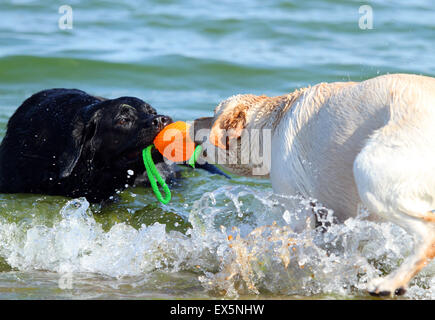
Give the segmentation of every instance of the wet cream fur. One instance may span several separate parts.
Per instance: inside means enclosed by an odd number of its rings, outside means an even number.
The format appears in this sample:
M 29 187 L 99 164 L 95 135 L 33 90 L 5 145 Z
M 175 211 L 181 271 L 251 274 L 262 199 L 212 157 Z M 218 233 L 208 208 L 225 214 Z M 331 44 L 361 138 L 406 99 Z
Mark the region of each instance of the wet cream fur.
M 275 193 L 287 195 L 299 194 L 317 199 L 324 205 L 334 210 L 336 217 L 342 221 L 357 214 L 359 205 L 363 204 L 369 211 L 402 226 L 415 236 L 415 250 L 403 263 L 400 268 L 386 277 L 373 280 L 367 285 L 370 292 L 382 295 L 391 295 L 404 292 L 410 279 L 435 256 L 435 215 L 432 211 L 435 207 L 435 79 L 430 77 L 401 74 L 381 76 L 361 82 L 347 82 L 323 83 L 282 96 L 274 97 L 247 95 L 238 95 L 221 102 L 215 110 L 214 123 L 210 136 L 224 146 L 219 130 L 230 127 L 234 130 L 229 140 L 237 138 L 244 132 L 240 129 L 264 128 L 272 130 L 270 179 Z M 252 165 L 224 165 L 228 170 L 241 175 L 252 175 Z M 208 140 L 206 148 L 212 148 Z M 247 150 L 239 150 L 238 156 Z

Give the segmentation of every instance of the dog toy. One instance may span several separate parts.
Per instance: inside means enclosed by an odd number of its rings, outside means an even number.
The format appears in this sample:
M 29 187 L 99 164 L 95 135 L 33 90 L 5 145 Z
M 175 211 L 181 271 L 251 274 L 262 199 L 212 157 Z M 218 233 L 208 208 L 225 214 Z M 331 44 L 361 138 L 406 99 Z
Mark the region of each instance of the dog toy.
M 150 183 L 154 193 L 159 201 L 164 204 L 169 203 L 171 198 L 171 192 L 164 179 L 162 178 L 155 165 L 152 158 L 151 153 L 153 146 L 166 158 L 174 162 L 183 162 L 188 160 L 188 164 L 194 168 L 202 149 L 202 148 L 199 144 L 195 149 L 195 144 L 191 139 L 189 133 L 190 126 L 186 122 L 178 121 L 165 127 L 155 138 L 152 145 L 149 146 L 142 151 L 143 160 Z M 165 195 L 164 198 L 162 195 L 157 184 L 159 183 Z
M 190 137 L 189 132 L 190 125 L 185 122 L 181 121 L 177 121 L 168 125 L 160 131 L 160 133 L 155 137 L 154 141 L 154 145 L 159 152 L 166 158 L 174 162 L 179 162 L 188 160 L 192 155 L 195 148 L 195 144 Z

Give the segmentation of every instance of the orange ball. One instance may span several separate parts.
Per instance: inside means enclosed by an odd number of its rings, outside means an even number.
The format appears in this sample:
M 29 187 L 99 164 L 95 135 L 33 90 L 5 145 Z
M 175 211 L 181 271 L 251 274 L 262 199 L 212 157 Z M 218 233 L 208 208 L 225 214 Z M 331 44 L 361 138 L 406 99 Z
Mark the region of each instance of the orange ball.
M 194 143 L 191 139 L 189 133 L 190 125 L 185 122 L 181 121 L 177 121 L 168 125 L 164 128 L 160 132 L 154 139 L 154 144 L 157 150 L 166 158 L 174 162 L 180 162 L 188 160 L 192 155 L 194 151 L 195 147 Z

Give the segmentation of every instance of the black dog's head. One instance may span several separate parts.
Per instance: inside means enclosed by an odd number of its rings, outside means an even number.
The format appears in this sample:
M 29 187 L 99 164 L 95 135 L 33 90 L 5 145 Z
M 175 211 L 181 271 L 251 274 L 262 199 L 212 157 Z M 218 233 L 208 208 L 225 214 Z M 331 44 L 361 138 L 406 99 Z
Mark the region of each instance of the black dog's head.
M 142 100 L 131 97 L 122 97 L 117 99 L 105 100 L 84 108 L 74 122 L 71 145 L 67 146 L 66 151 L 61 158 L 61 177 L 66 177 L 71 174 L 79 159 L 103 167 L 108 167 L 122 169 L 133 169 L 139 167 L 144 168 L 141 159 L 141 153 L 144 148 L 152 144 L 155 137 L 165 126 L 173 121 L 169 116 L 157 115 L 156 110 Z

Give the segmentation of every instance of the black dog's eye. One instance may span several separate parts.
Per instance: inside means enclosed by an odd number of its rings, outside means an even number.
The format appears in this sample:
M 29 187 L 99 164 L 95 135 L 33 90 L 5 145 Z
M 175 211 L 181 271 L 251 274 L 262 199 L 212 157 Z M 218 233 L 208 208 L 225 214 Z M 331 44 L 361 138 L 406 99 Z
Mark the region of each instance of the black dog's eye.
M 124 126 L 130 123 L 131 122 L 130 119 L 124 118 L 120 118 L 122 119 L 118 119 L 116 123 L 117 125 Z

